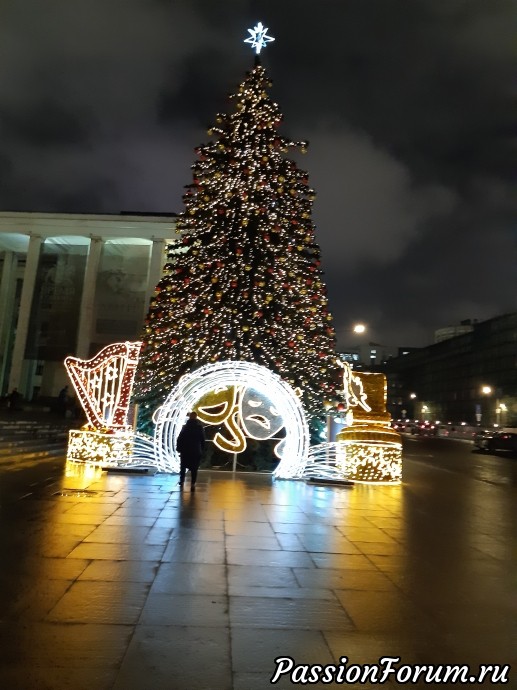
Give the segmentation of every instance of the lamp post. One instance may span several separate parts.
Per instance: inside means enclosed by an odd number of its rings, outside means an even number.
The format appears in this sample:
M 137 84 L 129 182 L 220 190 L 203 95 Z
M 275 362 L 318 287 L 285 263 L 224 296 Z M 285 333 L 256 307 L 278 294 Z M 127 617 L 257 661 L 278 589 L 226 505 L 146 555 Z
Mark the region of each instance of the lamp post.
M 505 424 L 507 408 L 505 403 L 497 401 L 496 412 L 496 420 L 498 426 L 502 425 L 504 428 Z

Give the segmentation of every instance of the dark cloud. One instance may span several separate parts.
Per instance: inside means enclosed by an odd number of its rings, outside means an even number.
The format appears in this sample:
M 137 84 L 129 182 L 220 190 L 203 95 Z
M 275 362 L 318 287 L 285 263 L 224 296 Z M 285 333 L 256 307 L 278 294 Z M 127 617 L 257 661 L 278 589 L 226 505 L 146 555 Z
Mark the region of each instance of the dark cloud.
M 16 138 L 24 144 L 35 147 L 54 147 L 85 144 L 93 134 L 90 123 L 76 112 L 48 98 L 38 103 L 32 104 L 30 108 L 20 112 L 13 108 L 0 113 L 0 131 L 5 139 Z
M 423 344 L 432 338 L 432 329 L 467 318 L 484 318 L 516 307 L 516 86 L 517 74 L 515 0 L 281 0 L 93 0 L 89 2 L 21 0 L 4 8 L 0 31 L 0 206 L 13 210 L 117 212 L 121 210 L 178 212 L 183 186 L 189 182 L 194 147 L 207 139 L 206 129 L 252 63 L 249 47 L 242 43 L 247 27 L 262 19 L 276 38 L 262 58 L 273 80 L 272 96 L 283 109 L 286 136 L 310 140 L 309 153 L 300 159 L 318 193 L 314 211 L 332 307 L 342 345 L 347 342 L 350 325 L 359 318 L 371 324 L 373 338 L 387 344 Z

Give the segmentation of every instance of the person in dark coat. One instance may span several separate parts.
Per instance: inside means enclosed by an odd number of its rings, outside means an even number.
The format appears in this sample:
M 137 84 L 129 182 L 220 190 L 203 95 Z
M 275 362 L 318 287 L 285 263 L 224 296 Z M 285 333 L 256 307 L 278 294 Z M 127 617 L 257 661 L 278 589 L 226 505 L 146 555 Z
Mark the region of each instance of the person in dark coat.
M 14 412 L 20 409 L 20 404 L 22 396 L 18 391 L 17 388 L 14 388 L 8 397 L 9 404 L 9 408 L 10 412 Z
M 176 448 L 180 455 L 180 477 L 179 484 L 182 489 L 184 484 L 186 471 L 189 468 L 191 475 L 191 491 L 195 490 L 198 470 L 203 452 L 205 443 L 205 436 L 203 428 L 200 422 L 198 421 L 196 412 L 191 412 L 187 421 L 179 433 L 177 441 Z

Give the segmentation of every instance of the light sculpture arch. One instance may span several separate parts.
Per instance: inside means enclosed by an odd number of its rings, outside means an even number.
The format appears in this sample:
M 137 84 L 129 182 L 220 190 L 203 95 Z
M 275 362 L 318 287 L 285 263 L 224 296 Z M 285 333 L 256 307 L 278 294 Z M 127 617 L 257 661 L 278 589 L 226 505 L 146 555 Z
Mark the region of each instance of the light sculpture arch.
M 154 447 L 159 470 L 167 472 L 179 472 L 180 461 L 176 449 L 176 439 L 189 413 L 203 397 L 217 390 L 232 386 L 250 387 L 269 400 L 276 409 L 281 411 L 286 433 L 278 451 L 281 460 L 274 473 L 274 477 L 287 479 L 301 476 L 308 456 L 309 444 L 309 430 L 304 409 L 300 399 L 292 388 L 285 381 L 265 367 L 254 363 L 239 361 L 221 361 L 216 363 L 205 365 L 182 377 L 165 402 L 155 413 Z

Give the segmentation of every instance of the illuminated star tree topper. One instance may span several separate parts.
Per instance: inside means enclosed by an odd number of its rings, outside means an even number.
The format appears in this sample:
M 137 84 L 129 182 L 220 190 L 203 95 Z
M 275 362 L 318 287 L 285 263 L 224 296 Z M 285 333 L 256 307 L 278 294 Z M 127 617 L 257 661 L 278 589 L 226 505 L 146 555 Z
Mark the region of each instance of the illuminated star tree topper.
M 254 48 L 257 55 L 259 55 L 262 48 L 266 46 L 266 44 L 275 40 L 273 37 L 267 35 L 268 27 L 264 27 L 262 23 L 258 21 L 258 24 L 252 29 L 248 29 L 250 37 L 243 41 L 251 44 L 252 48 Z

